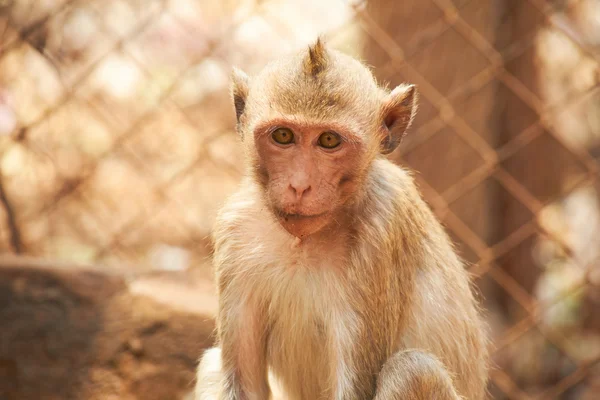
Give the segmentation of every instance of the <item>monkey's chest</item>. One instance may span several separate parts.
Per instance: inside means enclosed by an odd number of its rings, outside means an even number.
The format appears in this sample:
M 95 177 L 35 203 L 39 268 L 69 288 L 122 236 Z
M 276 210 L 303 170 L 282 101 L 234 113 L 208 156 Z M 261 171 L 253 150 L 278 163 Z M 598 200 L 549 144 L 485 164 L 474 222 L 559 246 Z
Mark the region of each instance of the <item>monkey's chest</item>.
M 345 301 L 334 277 L 303 271 L 281 279 L 277 288 L 271 291 L 272 295 L 269 310 L 270 327 L 267 349 L 269 367 L 284 389 L 287 399 L 308 399 L 323 400 L 332 398 L 338 375 L 336 369 L 340 344 L 336 333 L 347 324 L 342 320 L 350 315 Z
M 320 323 L 316 323 L 309 327 L 296 327 L 296 329 L 287 326 L 277 325 L 273 326 L 268 343 L 268 364 L 274 376 L 285 393 L 284 399 L 301 400 L 308 399 L 323 400 L 332 398 L 330 382 L 332 381 L 330 360 L 331 354 L 323 328 Z

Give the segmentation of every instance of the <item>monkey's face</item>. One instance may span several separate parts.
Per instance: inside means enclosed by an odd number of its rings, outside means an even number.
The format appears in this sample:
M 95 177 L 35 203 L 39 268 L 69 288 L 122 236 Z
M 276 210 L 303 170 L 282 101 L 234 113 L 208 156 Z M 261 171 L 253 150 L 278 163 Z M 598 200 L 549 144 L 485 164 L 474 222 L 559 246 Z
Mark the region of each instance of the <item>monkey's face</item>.
M 262 186 L 268 205 L 283 227 L 292 235 L 302 238 L 320 231 L 333 224 L 343 224 L 350 213 L 347 206 L 363 194 L 365 178 L 372 161 L 381 154 L 388 154 L 396 148 L 413 118 L 416 107 L 416 89 L 410 85 L 400 85 L 390 92 L 378 86 L 370 70 L 357 60 L 338 52 L 328 50 L 318 41 L 308 50 L 269 65 L 252 80 L 240 70 L 234 70 L 232 91 L 239 132 L 243 139 L 253 172 Z
M 265 189 L 267 200 L 271 209 L 281 224 L 290 234 L 301 238 L 317 232 L 329 225 L 344 220 L 344 206 L 360 186 L 361 177 L 369 157 L 367 148 L 359 136 L 343 126 L 320 123 L 299 122 L 295 120 L 278 119 L 261 125 L 255 131 L 255 142 L 258 156 L 257 169 L 259 180 Z

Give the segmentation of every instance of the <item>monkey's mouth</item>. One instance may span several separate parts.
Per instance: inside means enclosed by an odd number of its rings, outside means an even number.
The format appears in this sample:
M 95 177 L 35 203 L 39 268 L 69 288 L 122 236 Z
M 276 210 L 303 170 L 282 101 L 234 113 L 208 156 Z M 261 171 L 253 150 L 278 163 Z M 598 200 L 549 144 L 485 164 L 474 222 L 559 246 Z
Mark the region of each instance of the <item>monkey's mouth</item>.
M 280 209 L 276 209 L 275 213 L 281 225 L 287 232 L 296 237 L 303 238 L 319 231 L 325 226 L 327 225 L 330 218 L 331 212 L 329 211 L 313 214 L 294 212 L 285 212 Z
M 317 214 L 290 213 L 286 213 L 280 210 L 278 210 L 278 216 L 285 221 L 288 222 L 307 220 L 314 219 L 321 217 L 322 217 L 328 214 L 328 212 L 325 212 Z

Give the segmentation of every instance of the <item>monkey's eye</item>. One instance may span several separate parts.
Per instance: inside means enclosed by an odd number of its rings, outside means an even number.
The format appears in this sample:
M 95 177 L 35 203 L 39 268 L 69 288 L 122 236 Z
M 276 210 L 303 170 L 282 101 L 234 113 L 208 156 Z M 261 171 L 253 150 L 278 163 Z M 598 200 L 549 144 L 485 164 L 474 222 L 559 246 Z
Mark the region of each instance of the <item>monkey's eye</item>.
M 294 136 L 291 130 L 290 130 L 286 128 L 278 128 L 271 135 L 274 141 L 280 144 L 290 144 L 293 140 Z
M 318 141 L 319 146 L 320 146 L 327 149 L 332 149 L 340 145 L 341 141 L 341 139 L 339 135 L 333 132 L 324 132 L 319 136 Z

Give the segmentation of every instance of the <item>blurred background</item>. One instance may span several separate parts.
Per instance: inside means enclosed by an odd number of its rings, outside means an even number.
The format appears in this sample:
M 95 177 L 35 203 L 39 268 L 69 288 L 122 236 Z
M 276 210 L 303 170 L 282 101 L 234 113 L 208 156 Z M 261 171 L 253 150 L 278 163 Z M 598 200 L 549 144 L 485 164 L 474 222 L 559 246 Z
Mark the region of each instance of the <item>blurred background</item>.
M 209 236 L 217 209 L 240 181 L 242 152 L 234 128 L 235 117 L 228 90 L 230 69 L 234 65 L 253 75 L 272 59 L 304 47 L 322 33 L 330 45 L 366 61 L 383 84 L 417 83 L 421 96 L 419 116 L 402 145 L 390 158 L 415 170 L 419 188 L 452 237 L 472 272 L 494 339 L 494 364 L 489 390 L 493 399 L 599 399 L 600 387 L 600 0 L 0 0 L 0 282 L 0 399 L 176 399 L 180 395 L 143 385 L 150 379 L 184 392 L 192 387 L 194 361 L 210 340 L 210 323 L 203 344 L 189 350 L 186 361 L 161 369 L 156 365 L 182 356 L 176 345 L 155 352 L 162 344 L 198 341 L 190 315 L 201 309 L 202 321 L 209 320 L 215 303 L 211 281 Z M 106 326 L 137 318 L 141 309 L 155 311 L 157 307 L 133 307 L 139 296 L 162 297 L 162 306 L 178 297 L 182 323 L 174 327 L 167 307 L 159 325 L 144 326 L 110 351 L 96 350 L 101 332 L 114 341 L 115 333 Z M 91 299 L 105 283 L 90 283 L 90 275 L 77 276 L 79 268 L 92 269 L 95 279 L 122 279 L 127 285 Z M 136 292 L 115 310 L 105 305 L 119 290 Z M 134 286 L 139 276 L 157 276 L 153 284 Z M 78 353 L 65 362 L 61 348 L 76 348 Z M 81 341 L 60 342 L 84 329 Z M 76 311 L 90 303 L 102 313 Z M 160 330 L 162 339 L 146 343 L 146 339 Z M 87 375 L 73 379 L 73 370 Z M 93 322 L 94 332 L 84 331 Z

